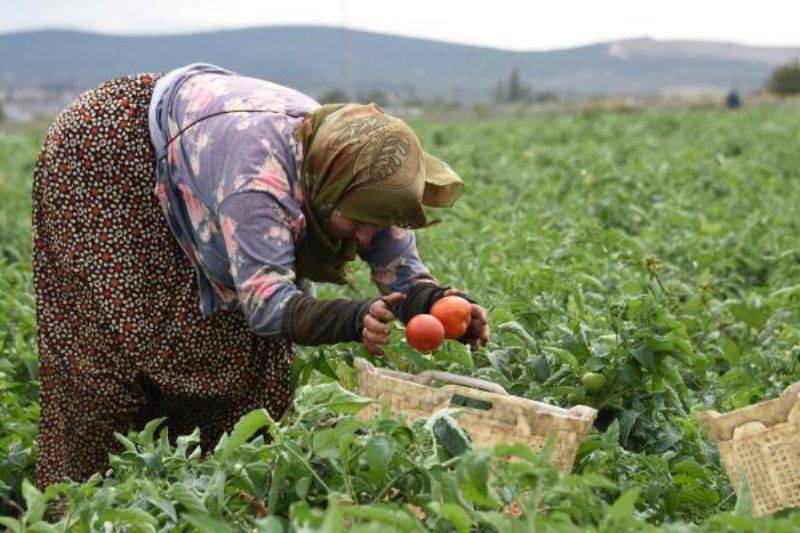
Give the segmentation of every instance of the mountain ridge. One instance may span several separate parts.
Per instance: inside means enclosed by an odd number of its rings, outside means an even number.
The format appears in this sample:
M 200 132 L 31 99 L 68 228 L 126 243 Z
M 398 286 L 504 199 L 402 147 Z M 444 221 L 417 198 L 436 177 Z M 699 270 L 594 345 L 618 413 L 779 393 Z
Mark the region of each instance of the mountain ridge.
M 321 26 L 270 26 L 165 35 L 120 35 L 72 30 L 36 30 L 0 34 L 0 79 L 6 85 L 65 83 L 83 89 L 111 77 L 142 71 L 164 71 L 194 61 L 208 61 L 244 74 L 271 79 L 316 96 L 330 89 L 343 89 L 352 94 L 381 90 L 404 99 L 489 100 L 499 81 L 506 80 L 512 70 L 517 70 L 524 83 L 532 85 L 535 91 L 555 92 L 566 96 L 629 95 L 665 94 L 672 90 L 691 88 L 721 92 L 734 88 L 746 92 L 761 88 L 775 66 L 800 57 L 800 47 L 763 47 L 710 41 L 660 40 L 643 37 L 603 42 L 561 49 L 520 51 Z

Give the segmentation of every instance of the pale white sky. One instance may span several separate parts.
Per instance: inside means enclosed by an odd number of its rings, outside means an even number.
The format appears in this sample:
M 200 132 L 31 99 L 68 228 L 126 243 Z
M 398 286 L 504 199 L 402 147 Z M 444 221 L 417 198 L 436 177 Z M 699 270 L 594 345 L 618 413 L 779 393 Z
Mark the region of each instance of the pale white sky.
M 126 34 L 171 33 L 252 26 L 298 24 L 338 26 L 448 41 L 520 50 L 549 49 L 631 37 L 648 36 L 661 39 L 695 39 L 738 42 L 746 44 L 780 46 L 800 46 L 800 0 L 593 0 L 586 1 L 570 0 L 484 0 L 480 1 L 418 0 L 381 1 L 375 0 L 178 0 L 0 0 L 0 33 L 43 28 L 67 28 Z

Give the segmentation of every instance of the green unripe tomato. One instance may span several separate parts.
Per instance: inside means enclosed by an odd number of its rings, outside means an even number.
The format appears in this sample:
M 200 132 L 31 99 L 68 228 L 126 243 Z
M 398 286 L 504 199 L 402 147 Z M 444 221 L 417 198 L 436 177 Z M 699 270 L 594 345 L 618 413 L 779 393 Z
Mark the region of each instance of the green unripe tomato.
M 573 392 L 571 392 L 567 394 L 567 400 L 570 406 L 571 405 L 575 405 L 577 402 L 577 395 Z
M 581 380 L 584 385 L 588 391 L 592 393 L 596 393 L 602 390 L 606 382 L 606 378 L 603 374 L 591 372 L 587 372 L 582 375 Z

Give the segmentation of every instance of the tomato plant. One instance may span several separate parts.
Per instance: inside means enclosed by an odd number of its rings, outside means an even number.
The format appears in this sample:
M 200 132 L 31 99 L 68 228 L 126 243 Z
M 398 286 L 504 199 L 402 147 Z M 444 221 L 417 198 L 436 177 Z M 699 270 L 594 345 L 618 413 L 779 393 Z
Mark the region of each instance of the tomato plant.
M 41 134 L 0 136 L 0 512 L 3 526 L 12 530 L 104 529 L 202 531 L 358 530 L 547 531 L 787 531 L 800 529 L 800 513 L 749 519 L 746 499 L 737 502 L 712 443 L 693 415 L 704 408 L 725 411 L 778 395 L 787 384 L 800 380 L 800 238 L 797 228 L 800 106 L 756 106 L 733 113 L 713 109 L 629 112 L 576 112 L 531 118 L 416 124 L 424 146 L 462 173 L 468 188 L 453 210 L 441 212 L 444 223 L 416 232 L 421 256 L 438 280 L 461 288 L 488 309 L 494 336 L 488 346 L 473 352 L 453 340 L 426 354 L 414 349 L 397 323 L 385 356 L 374 364 L 414 372 L 435 368 L 494 381 L 513 394 L 566 407 L 584 403 L 600 410 L 594 433 L 582 444 L 573 475 L 562 475 L 529 450 L 511 445 L 475 450 L 448 414 L 411 422 L 385 416 L 366 421 L 356 416 L 367 400 L 356 395 L 352 358 L 365 353 L 354 343 L 298 351 L 292 374 L 298 389 L 294 408 L 280 421 L 252 412 L 208 454 L 198 452 L 196 435 L 183 436 L 172 446 L 154 424 L 123 439 L 125 450 L 113 458 L 109 475 L 99 475 L 85 483 L 64 483 L 41 493 L 29 485 L 36 453 L 37 389 L 34 310 L 30 286 L 29 181 Z M 346 288 L 319 287 L 321 296 L 365 296 L 372 294 L 367 268 L 357 266 L 358 295 Z M 63 520 L 44 523 L 43 505 L 58 497 L 69 509 Z M 504 512 L 513 504 L 519 516 Z

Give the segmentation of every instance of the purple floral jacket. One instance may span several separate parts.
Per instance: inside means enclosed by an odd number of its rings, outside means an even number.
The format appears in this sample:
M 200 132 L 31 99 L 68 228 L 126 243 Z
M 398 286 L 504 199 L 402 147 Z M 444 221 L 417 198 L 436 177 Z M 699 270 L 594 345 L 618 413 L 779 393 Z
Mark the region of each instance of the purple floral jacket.
M 150 133 L 158 159 L 155 193 L 172 231 L 196 270 L 201 309 L 205 317 L 217 310 L 241 308 L 256 335 L 279 335 L 283 310 L 288 299 L 300 291 L 313 293 L 312 283 L 295 278 L 294 251 L 305 235 L 299 174 L 302 164 L 302 146 L 294 139 L 293 130 L 320 104 L 304 94 L 270 82 L 242 76 L 209 64 L 193 64 L 168 73 L 156 86 L 149 112 Z M 413 231 L 392 227 L 377 234 L 364 258 L 370 264 L 372 279 L 383 294 L 393 291 L 407 292 L 413 283 L 435 281 L 418 257 Z

